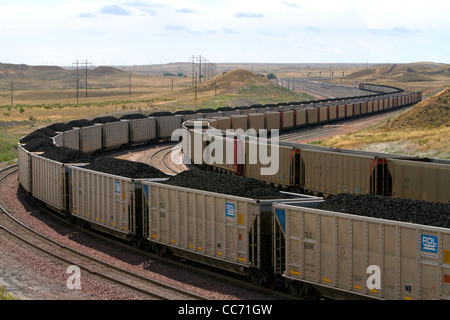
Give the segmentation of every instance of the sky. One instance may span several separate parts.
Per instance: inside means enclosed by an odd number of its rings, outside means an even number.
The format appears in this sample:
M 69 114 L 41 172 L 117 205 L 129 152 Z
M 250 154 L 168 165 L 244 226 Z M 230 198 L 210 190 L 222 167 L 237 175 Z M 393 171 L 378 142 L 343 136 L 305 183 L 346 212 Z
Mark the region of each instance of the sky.
M 189 62 L 191 56 L 203 56 L 213 63 L 404 63 L 424 61 L 450 63 L 450 1 L 446 0 L 285 0 L 151 0 L 0 0 L 0 62 L 33 65 L 48 65 L 69 66 L 77 60 L 86 60 L 97 66 L 143 65 L 176 62 Z

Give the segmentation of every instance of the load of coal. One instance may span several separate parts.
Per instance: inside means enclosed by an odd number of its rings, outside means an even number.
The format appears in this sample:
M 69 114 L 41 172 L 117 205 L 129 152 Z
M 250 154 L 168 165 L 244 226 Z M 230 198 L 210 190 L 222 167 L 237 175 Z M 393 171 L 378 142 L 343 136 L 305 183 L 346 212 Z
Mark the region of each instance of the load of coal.
M 232 111 L 235 109 L 229 106 L 226 107 L 220 107 L 215 110 L 218 111 Z
M 52 140 L 48 137 L 42 138 L 39 137 L 34 139 L 27 141 L 25 145 L 24 144 L 24 149 L 30 152 L 44 152 L 51 149 L 55 147 Z
M 97 123 L 107 123 L 116 122 L 120 121 L 120 120 L 114 117 L 110 116 L 106 116 L 104 117 L 98 117 L 92 120 L 92 122 Z
M 52 129 L 46 128 L 42 128 L 37 130 L 36 130 L 25 136 L 20 139 L 19 142 L 24 145 L 24 149 L 30 152 L 42 152 L 53 147 L 54 146 L 53 142 L 54 141 L 50 138 L 56 134 Z
M 94 123 L 93 122 L 86 119 L 80 119 L 78 120 L 73 120 L 67 123 L 67 125 L 73 128 L 78 127 L 85 127 L 94 125 Z
M 49 139 L 49 136 L 44 132 L 37 130 L 33 132 L 32 132 L 25 136 L 20 139 L 20 143 L 27 143 L 33 140 L 38 139 Z
M 67 147 L 54 146 L 53 148 L 49 148 L 45 150 L 45 152 L 40 156 L 62 163 L 88 163 L 94 160 L 95 158 L 81 151 L 72 149 Z
M 49 128 L 55 131 L 56 132 L 62 132 L 67 131 L 72 129 L 73 128 L 65 123 L 55 123 L 50 125 L 46 128 Z
M 173 114 L 176 115 L 184 115 L 195 114 L 198 112 L 191 110 L 181 110 L 177 111 Z
M 149 115 L 152 117 L 157 117 L 170 116 L 174 115 L 170 112 L 162 111 L 158 112 L 155 112 Z
M 279 192 L 279 190 L 274 187 L 269 185 L 262 181 L 255 179 L 242 176 L 197 170 L 188 170 L 180 173 L 164 182 L 166 184 L 182 187 L 230 195 L 254 199 L 284 199 L 289 198 L 284 194 Z
M 384 196 L 370 195 L 339 194 L 330 197 L 326 200 L 318 205 L 317 209 L 325 210 L 383 219 L 433 226 L 446 228 L 450 228 L 450 203 L 443 203 L 415 200 L 395 198 Z
M 136 113 L 132 114 L 128 114 L 124 115 L 119 119 L 122 120 L 128 120 L 139 119 L 146 118 L 148 117 L 143 114 L 139 113 Z
M 202 109 L 198 109 L 197 112 L 198 113 L 211 113 L 216 112 L 216 110 L 211 108 L 206 108 Z
M 128 178 L 137 179 L 165 178 L 169 177 L 159 170 L 149 165 L 143 163 L 126 160 L 122 159 L 112 158 L 98 158 L 86 165 L 84 168 L 91 170 L 110 174 Z

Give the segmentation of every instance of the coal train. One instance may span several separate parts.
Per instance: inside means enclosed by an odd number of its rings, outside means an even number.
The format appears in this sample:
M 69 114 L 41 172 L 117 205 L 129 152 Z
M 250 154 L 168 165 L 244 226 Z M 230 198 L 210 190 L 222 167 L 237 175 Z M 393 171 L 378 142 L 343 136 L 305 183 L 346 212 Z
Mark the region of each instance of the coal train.
M 293 293 L 306 296 L 315 291 L 333 298 L 368 297 L 378 299 L 447 299 L 450 295 L 449 277 L 450 228 L 364 217 L 318 209 L 316 205 L 325 201 L 320 196 L 329 193 L 383 194 L 420 200 L 425 199 L 446 206 L 449 198 L 449 163 L 436 161 L 404 160 L 392 155 L 363 155 L 349 151 L 280 144 L 280 172 L 267 179 L 250 173 L 263 164 L 233 161 L 215 169 L 250 177 L 285 187 L 299 187 L 314 194 L 307 195 L 286 190 L 279 193 L 279 198 L 257 199 L 166 184 L 168 178 L 129 178 L 88 169 L 86 163 L 71 163 L 42 157 L 43 138 L 24 137 L 19 144 L 19 184 L 37 202 L 63 215 L 72 222 L 99 230 L 161 254 L 168 253 L 247 276 L 257 283 L 286 286 Z M 212 113 L 156 116 L 97 123 L 79 122 L 64 131 L 58 132 L 50 139 L 54 145 L 94 155 L 110 150 L 170 139 L 174 130 L 184 127 L 189 129 L 189 120 L 200 118 L 210 127 L 222 130 L 247 122 L 247 129 L 258 123 L 265 129 L 277 128 L 284 130 L 373 113 L 415 103 L 420 100 L 420 93 L 405 93 L 395 88 L 364 84 L 361 88 L 382 92 L 366 97 L 289 104 L 219 111 Z M 336 171 L 336 163 L 349 172 L 332 178 L 331 183 L 317 181 Z M 368 271 L 370 266 L 378 266 L 380 273 L 371 283 Z M 232 145 L 238 147 L 239 139 L 233 136 Z M 280 122 L 269 119 L 276 112 Z M 386 183 L 387 171 L 393 183 Z M 190 149 L 184 149 L 187 156 L 193 155 Z M 190 136 L 197 130 L 186 130 Z M 331 171 L 326 171 L 326 165 L 331 165 Z M 407 190 L 397 191 L 397 185 Z M 411 182 L 409 189 L 403 186 Z M 429 189 L 433 183 L 436 189 Z

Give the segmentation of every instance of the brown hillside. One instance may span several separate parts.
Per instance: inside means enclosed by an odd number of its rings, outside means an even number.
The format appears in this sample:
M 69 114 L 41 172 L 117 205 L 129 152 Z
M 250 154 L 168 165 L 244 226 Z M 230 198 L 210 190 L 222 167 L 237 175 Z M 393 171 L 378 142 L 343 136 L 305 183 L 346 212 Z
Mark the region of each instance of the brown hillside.
M 446 127 L 450 126 L 450 87 L 449 87 L 421 102 L 409 110 L 403 113 L 394 119 L 390 125 L 391 128 L 402 128 L 406 127 L 413 128 L 429 128 Z
M 236 91 L 245 85 L 249 85 L 247 84 L 262 86 L 271 82 L 268 79 L 257 75 L 249 71 L 241 69 L 237 69 L 228 72 L 224 72 L 224 73 L 209 81 L 204 85 L 208 86 L 213 85 L 215 80 L 215 82 L 222 94 L 236 93 Z
M 59 75 L 63 76 L 68 71 L 60 67 L 54 66 L 31 66 L 23 64 L 8 64 L 0 63 L 0 78 L 22 79 L 23 78 L 41 77 L 45 77 L 49 75 Z

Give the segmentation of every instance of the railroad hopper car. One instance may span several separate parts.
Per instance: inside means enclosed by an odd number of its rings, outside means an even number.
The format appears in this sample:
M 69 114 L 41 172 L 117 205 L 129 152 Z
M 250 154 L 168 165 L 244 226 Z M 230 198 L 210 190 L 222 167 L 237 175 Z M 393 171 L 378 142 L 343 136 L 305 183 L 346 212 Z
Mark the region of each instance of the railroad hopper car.
M 76 150 L 80 150 L 80 128 L 74 128 L 74 129 L 66 131 L 63 132 L 63 146 Z
M 32 184 L 32 176 L 31 159 L 30 152 L 28 151 L 19 143 L 17 147 L 18 151 L 18 175 L 19 183 L 26 192 L 29 193 L 31 192 Z
M 446 160 L 428 162 L 420 161 L 415 159 L 411 160 L 403 159 L 388 159 L 388 166 L 390 174 L 393 178 L 392 187 L 392 196 L 400 198 L 417 199 L 436 202 L 450 203 L 450 161 Z
M 265 114 L 263 113 L 249 113 L 248 116 L 248 129 L 252 129 L 255 131 L 252 133 L 248 133 L 254 135 L 258 135 L 260 131 L 266 129 L 266 123 Z
M 294 109 L 290 109 L 292 110 L 285 110 L 280 112 L 280 131 L 284 131 L 291 130 L 295 127 L 296 127 L 295 118 L 295 113 Z
M 265 124 L 263 129 L 267 130 L 267 134 L 271 134 L 273 130 L 278 130 L 278 132 L 280 131 L 281 119 L 281 115 L 280 117 L 281 112 L 272 111 L 264 113 L 265 119 Z
M 66 178 L 66 165 L 62 163 L 45 158 L 35 153 L 30 153 L 30 159 L 32 166 L 32 184 L 31 193 L 33 197 L 39 200 L 42 204 L 55 210 L 64 214 L 68 207 L 68 197 L 66 196 L 68 193 L 68 186 Z
M 129 144 L 130 140 L 129 134 L 130 128 L 129 129 L 130 124 L 130 120 L 122 120 L 120 121 L 107 123 L 103 124 L 102 129 L 102 148 L 106 151 L 120 148 L 125 147 Z
M 142 215 L 141 196 L 142 187 L 139 179 L 133 179 L 95 171 L 75 166 L 68 166 L 69 172 L 69 194 L 70 202 L 69 209 L 71 215 L 78 218 L 82 221 L 87 222 L 92 228 L 100 230 L 121 238 L 137 241 L 141 238 L 142 229 L 141 224 Z
M 317 125 L 319 122 L 318 113 L 318 109 L 314 107 L 306 107 L 306 121 L 308 125 Z
M 181 128 L 183 119 L 182 116 L 174 115 L 176 116 L 171 116 L 157 117 L 158 121 L 157 122 L 157 130 L 158 138 L 161 140 L 165 140 L 170 141 L 172 136 L 172 133 L 177 129 Z
M 53 144 L 57 146 L 64 146 L 64 132 L 60 132 L 58 133 L 52 138 L 53 140 Z
M 299 180 L 299 175 L 300 157 L 299 148 L 293 146 L 280 144 L 273 144 L 271 140 L 261 139 L 245 139 L 245 137 L 240 137 L 239 141 L 245 141 L 237 146 L 242 149 L 237 153 L 244 155 L 245 162 L 241 165 L 241 171 L 245 176 L 261 180 L 280 188 L 296 186 Z M 267 156 L 267 159 L 261 159 L 262 155 Z
M 231 118 L 231 129 L 233 129 L 235 131 L 240 129 L 241 130 L 245 132 L 248 128 L 248 117 L 245 115 L 232 115 Z
M 80 146 L 79 150 L 85 153 L 89 154 L 96 153 L 101 151 L 103 147 L 103 134 L 102 132 L 103 124 L 96 124 L 96 125 L 84 127 L 79 128 L 80 140 Z
M 351 298 L 356 295 L 375 299 L 416 300 L 448 299 L 450 295 L 450 270 L 449 266 L 450 238 L 450 229 L 354 215 L 323 210 L 312 208 L 314 203 L 292 203 L 277 203 L 273 205 L 274 229 L 274 269 L 286 279 L 286 284 L 292 292 L 298 293 L 306 289 L 305 284 L 311 285 L 324 296 L 335 298 Z
M 230 117 L 220 116 L 218 117 L 212 117 L 217 120 L 216 121 L 215 124 L 212 125 L 213 127 L 219 129 L 217 130 L 222 130 L 224 131 L 228 129 L 231 129 L 231 119 Z
M 130 120 L 130 124 L 129 126 L 130 130 L 129 135 L 131 144 L 136 145 L 148 143 L 156 141 L 158 136 L 157 133 L 157 118 L 153 117 L 147 117 L 140 119 L 134 119 Z
M 302 107 L 298 107 L 294 109 L 295 128 L 301 128 L 306 126 L 307 125 L 307 121 L 306 108 Z
M 158 253 L 168 249 L 177 256 L 248 276 L 261 283 L 267 282 L 269 278 L 273 278 L 272 263 L 272 205 L 281 199 L 265 200 L 259 200 L 169 185 L 159 181 L 142 181 L 143 191 L 143 197 L 144 237 L 149 240 L 153 249 Z M 292 201 L 308 201 L 316 199 L 305 195 L 295 194 L 288 194 Z
M 299 164 L 300 170 L 299 184 L 304 190 L 325 195 L 343 193 L 366 194 L 374 194 L 387 195 L 388 191 L 388 186 L 383 183 L 387 180 L 387 174 L 384 160 L 368 153 L 346 153 L 334 151 L 328 151 L 308 149 L 305 148 L 298 151 L 301 155 Z

